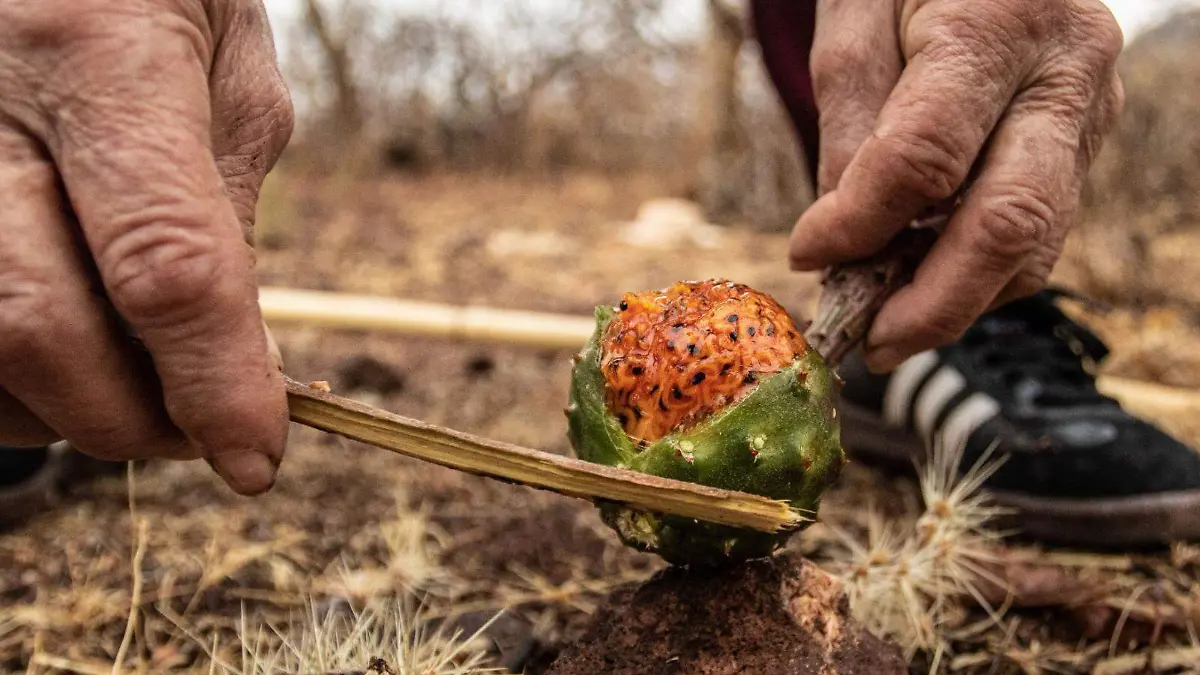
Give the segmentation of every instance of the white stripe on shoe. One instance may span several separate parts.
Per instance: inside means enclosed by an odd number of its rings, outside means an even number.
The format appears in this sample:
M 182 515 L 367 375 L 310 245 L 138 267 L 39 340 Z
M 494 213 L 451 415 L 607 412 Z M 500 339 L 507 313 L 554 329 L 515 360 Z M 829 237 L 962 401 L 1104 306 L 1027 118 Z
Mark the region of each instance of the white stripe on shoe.
M 948 448 L 966 448 L 967 439 L 982 426 L 1000 413 L 1000 402 L 981 392 L 972 394 L 949 414 L 938 433 Z
M 995 417 L 1001 411 L 1001 405 L 997 400 L 983 392 L 976 392 L 961 402 L 945 420 L 939 430 L 940 441 L 948 448 L 963 448 L 971 435 L 981 426 Z
M 935 430 L 934 425 L 938 417 L 950 401 L 966 387 L 966 378 L 951 366 L 947 365 L 940 368 L 921 388 L 914 407 L 914 426 L 916 431 L 927 443 L 931 441 Z
M 893 426 L 903 428 L 907 427 L 912 403 L 921 382 L 938 364 L 937 351 L 929 350 L 913 356 L 896 368 L 888 383 L 883 402 L 884 421 Z

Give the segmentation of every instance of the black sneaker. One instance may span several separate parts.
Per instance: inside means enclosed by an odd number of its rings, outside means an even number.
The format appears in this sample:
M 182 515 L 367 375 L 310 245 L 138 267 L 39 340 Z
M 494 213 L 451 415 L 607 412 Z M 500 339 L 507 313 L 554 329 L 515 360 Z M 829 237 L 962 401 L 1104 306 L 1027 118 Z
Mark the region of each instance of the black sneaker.
M 847 451 L 863 459 L 900 460 L 910 464 L 936 442 L 963 448 L 963 467 L 970 467 L 990 448 L 1006 462 L 984 486 L 995 502 L 1014 510 L 1013 524 L 1022 534 L 1046 543 L 1094 547 L 1159 545 L 1200 538 L 1200 454 L 1147 422 L 1134 417 L 1096 390 L 1094 369 L 1109 351 L 1094 334 L 1070 320 L 1055 304 L 1056 293 L 1046 291 L 986 314 L 955 344 L 913 356 L 886 377 L 870 374 L 857 357 L 848 357 L 839 371 L 846 382 L 839 408 Z

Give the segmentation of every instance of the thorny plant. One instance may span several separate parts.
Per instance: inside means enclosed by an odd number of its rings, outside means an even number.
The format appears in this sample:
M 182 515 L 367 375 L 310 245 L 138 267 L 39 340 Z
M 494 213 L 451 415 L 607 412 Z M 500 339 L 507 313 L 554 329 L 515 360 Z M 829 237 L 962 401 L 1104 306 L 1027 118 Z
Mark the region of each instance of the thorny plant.
M 933 654 L 933 673 L 951 644 L 948 629 L 963 612 L 961 598 L 970 596 L 996 618 L 999 612 L 991 608 L 978 588 L 981 580 L 1003 586 L 985 567 L 995 559 L 991 551 L 1002 535 L 989 528 L 993 520 L 1003 510 L 990 504 L 978 489 L 1004 462 L 992 459 L 992 450 L 984 454 L 971 469 L 960 476 L 963 449 L 936 442 L 925 464 L 919 468 L 924 512 L 913 526 L 903 531 L 885 521 L 884 516 L 875 510 L 870 511 L 865 542 L 843 529 L 832 527 L 848 554 L 832 566 L 844 584 L 853 615 L 875 634 L 892 639 L 902 647 L 910 663 L 919 651 Z
M 244 612 L 239 633 L 240 663 L 234 664 L 220 657 L 217 639 L 209 641 L 180 626 L 190 636 L 204 647 L 210 660 L 209 673 L 224 675 L 294 675 L 301 673 L 381 672 L 397 675 L 478 675 L 505 671 L 487 665 L 487 658 L 479 639 L 492 622 L 487 623 L 472 635 L 466 635 L 460 630 L 448 631 L 443 627 L 430 629 L 431 621 L 422 603 L 410 595 L 384 599 L 375 599 L 362 610 L 357 611 L 331 606 L 322 613 L 311 599 L 303 615 L 290 622 L 288 629 L 264 624 L 250 632 Z

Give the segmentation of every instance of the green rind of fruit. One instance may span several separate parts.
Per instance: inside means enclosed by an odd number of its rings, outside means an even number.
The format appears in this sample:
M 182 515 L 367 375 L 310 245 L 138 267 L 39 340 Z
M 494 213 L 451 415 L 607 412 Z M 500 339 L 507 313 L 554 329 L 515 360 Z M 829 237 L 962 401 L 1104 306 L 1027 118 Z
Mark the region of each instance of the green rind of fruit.
M 783 500 L 814 520 L 824 491 L 836 480 L 845 462 L 834 405 L 837 389 L 836 379 L 816 350 L 811 350 L 789 367 L 762 380 L 757 388 L 740 401 L 684 432 L 666 436 L 640 451 L 605 404 L 605 382 L 600 367 L 600 341 L 614 313 L 610 307 L 596 308 L 597 328 L 573 369 L 568 410 L 568 437 L 579 458 L 596 463 L 635 470 L 652 475 Z M 794 531 L 770 534 L 634 509 L 620 504 L 604 503 L 600 507 L 603 520 L 631 547 L 657 554 L 672 564 L 715 566 L 771 555 Z

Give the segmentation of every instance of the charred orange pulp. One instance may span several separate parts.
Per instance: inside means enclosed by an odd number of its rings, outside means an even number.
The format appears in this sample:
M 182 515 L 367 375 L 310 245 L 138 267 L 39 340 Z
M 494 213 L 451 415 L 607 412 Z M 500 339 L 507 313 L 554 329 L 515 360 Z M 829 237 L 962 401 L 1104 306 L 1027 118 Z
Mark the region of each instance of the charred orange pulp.
M 685 429 L 736 402 L 754 389 L 760 378 L 785 369 L 810 349 L 786 311 L 771 297 L 740 284 L 718 280 L 677 283 L 664 290 L 625 294 L 602 339 L 601 367 L 606 383 L 606 403 L 628 435 L 647 444 L 678 430 Z

